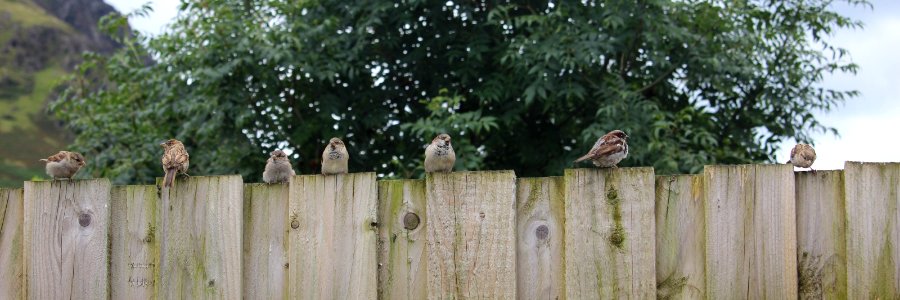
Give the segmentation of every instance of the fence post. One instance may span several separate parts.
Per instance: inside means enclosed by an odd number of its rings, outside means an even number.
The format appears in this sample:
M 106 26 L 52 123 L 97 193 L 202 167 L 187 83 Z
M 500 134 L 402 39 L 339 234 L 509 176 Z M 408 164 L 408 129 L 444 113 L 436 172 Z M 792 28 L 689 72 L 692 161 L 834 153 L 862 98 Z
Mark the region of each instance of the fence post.
M 656 225 L 656 265 L 657 299 L 706 299 L 706 275 L 704 265 L 706 257 L 705 252 L 704 194 L 703 177 L 696 175 L 679 175 L 675 176 L 656 176 L 656 203 L 655 207 Z
M 515 182 L 515 174 L 511 171 L 480 172 L 430 173 L 426 175 L 427 253 L 428 298 L 471 298 L 516 299 Z
M 563 177 L 550 177 L 548 178 L 521 178 L 517 180 L 516 223 L 517 245 L 516 253 L 517 287 L 517 297 L 521 299 L 565 299 L 565 273 L 563 255 L 565 216 L 565 182 Z
M 0 189 L 0 299 L 24 299 L 24 288 L 23 239 L 24 216 L 23 189 Z
M 375 173 L 355 173 L 338 175 L 306 175 L 294 177 L 291 181 L 289 193 L 291 231 L 289 235 L 290 299 L 373 299 L 377 297 L 376 213 L 377 197 Z
M 847 250 L 848 294 L 850 299 L 895 299 L 900 296 L 900 207 L 900 163 L 868 163 L 846 162 L 844 174 L 846 195 L 847 231 Z
M 151 299 L 156 297 L 160 279 L 159 274 L 160 232 L 160 201 L 156 186 L 149 185 L 113 186 L 111 194 L 110 247 L 110 291 L 111 299 Z
M 654 172 L 652 168 L 617 168 L 613 169 L 569 169 L 565 171 L 566 188 L 565 221 L 566 296 L 570 299 L 606 299 L 629 298 L 649 299 L 656 297 L 654 193 Z
M 801 299 L 847 299 L 847 274 L 846 221 L 843 171 L 796 172 L 796 193 L 798 258 L 798 290 Z
M 110 182 L 106 179 L 81 180 L 33 181 L 25 182 L 24 197 L 25 245 L 24 249 L 27 296 L 32 299 L 103 299 L 108 297 L 108 231 L 110 211 Z
M 421 180 L 386 180 L 378 182 L 378 299 L 423 299 L 427 298 L 426 287 L 426 268 L 425 239 L 427 228 L 425 193 L 425 182 Z

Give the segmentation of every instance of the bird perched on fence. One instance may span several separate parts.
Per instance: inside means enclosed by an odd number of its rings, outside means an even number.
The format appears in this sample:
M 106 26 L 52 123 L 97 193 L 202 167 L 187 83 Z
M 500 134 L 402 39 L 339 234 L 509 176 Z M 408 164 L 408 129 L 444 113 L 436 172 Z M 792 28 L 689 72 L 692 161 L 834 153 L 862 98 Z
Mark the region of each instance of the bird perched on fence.
M 287 182 L 295 173 L 287 156 L 282 150 L 276 150 L 270 153 L 270 157 L 267 161 L 263 175 L 263 181 L 267 183 L 280 183 Z
M 165 149 L 161 160 L 163 168 L 165 172 L 164 187 L 171 187 L 178 172 L 179 173 L 187 175 L 189 163 L 189 155 L 181 141 L 174 139 L 169 140 L 159 145 Z
M 341 139 L 334 137 L 329 142 L 322 154 L 322 164 L 321 171 L 323 175 L 344 174 L 348 173 L 348 169 L 349 155 L 344 144 Z
M 809 169 L 814 172 L 816 171 L 810 167 L 814 162 L 816 158 L 816 153 L 813 147 L 807 144 L 801 144 L 796 145 L 791 151 L 789 161 L 786 163 L 789 163 L 796 167 L 805 168 L 811 168 Z
M 62 178 L 71 179 L 79 169 L 85 165 L 85 160 L 81 153 L 65 151 L 60 151 L 60 152 L 40 161 L 46 162 L 46 173 L 53 179 Z
M 426 172 L 451 172 L 455 163 L 456 156 L 451 143 L 451 138 L 448 134 L 442 133 L 435 137 L 427 147 L 425 153 L 424 167 Z
M 591 160 L 595 166 L 604 168 L 615 167 L 622 160 L 627 157 L 628 151 L 627 139 L 628 137 L 622 130 L 613 130 L 599 138 L 588 153 L 574 161 L 576 163 L 586 160 Z

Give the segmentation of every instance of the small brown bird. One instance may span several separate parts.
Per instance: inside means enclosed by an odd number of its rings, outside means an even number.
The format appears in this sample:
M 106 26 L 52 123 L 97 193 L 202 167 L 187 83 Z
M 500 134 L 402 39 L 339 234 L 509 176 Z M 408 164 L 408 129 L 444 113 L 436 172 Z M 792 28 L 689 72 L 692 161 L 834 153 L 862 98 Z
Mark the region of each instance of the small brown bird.
M 349 155 L 344 144 L 341 139 L 335 137 L 330 139 L 329 143 L 326 147 L 322 154 L 322 164 L 321 171 L 323 175 L 344 174 L 348 173 L 348 167 Z
M 263 175 L 263 181 L 267 183 L 280 183 L 287 182 L 295 173 L 287 156 L 282 150 L 276 150 L 270 153 L 270 157 L 267 161 Z
M 58 178 L 64 178 L 68 179 L 73 177 L 78 170 L 86 164 L 85 160 L 81 153 L 65 151 L 61 151 L 45 159 L 41 159 L 42 162 L 46 162 L 46 173 L 54 180 Z
M 810 167 L 816 159 L 816 153 L 813 147 L 807 144 L 801 144 L 796 145 L 791 151 L 789 161 L 786 163 L 789 163 L 796 167 L 805 168 L 811 168 L 809 169 L 814 172 L 816 171 Z
M 456 158 L 455 153 L 451 144 L 451 138 L 448 134 L 442 133 L 435 137 L 430 144 L 426 147 L 424 166 L 426 172 L 451 172 L 455 163 Z
M 592 160 L 594 165 L 602 168 L 617 167 L 616 165 L 622 160 L 627 157 L 628 151 L 627 139 L 628 137 L 622 130 L 613 130 L 598 139 L 588 153 L 573 162 L 576 163 L 586 160 Z
M 175 179 L 176 173 L 186 174 L 189 166 L 189 155 L 181 142 L 175 139 L 171 139 L 159 145 L 165 149 L 161 161 L 165 174 L 164 183 L 164 187 L 171 187 Z

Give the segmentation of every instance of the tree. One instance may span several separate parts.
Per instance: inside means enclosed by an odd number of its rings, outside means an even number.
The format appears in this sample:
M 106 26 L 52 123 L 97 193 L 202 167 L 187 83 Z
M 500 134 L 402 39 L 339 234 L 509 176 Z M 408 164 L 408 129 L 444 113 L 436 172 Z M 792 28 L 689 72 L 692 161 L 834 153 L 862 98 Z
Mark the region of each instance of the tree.
M 837 131 L 818 122 L 812 113 L 829 110 L 857 93 L 822 87 L 823 76 L 836 72 L 855 72 L 857 66 L 847 61 L 847 52 L 822 39 L 838 28 L 861 28 L 861 23 L 830 11 L 829 1 L 805 0 L 771 1 L 458 1 L 184 1 L 180 14 L 167 33 L 150 39 L 139 35 L 122 39 L 127 47 L 109 58 L 90 54 L 53 108 L 79 134 L 73 147 L 93 157 L 88 169 L 94 176 L 113 177 L 116 182 L 147 182 L 160 175 L 158 142 L 171 136 L 183 140 L 192 154 L 191 174 L 239 174 L 258 179 L 268 152 L 280 147 L 294 150 L 292 158 L 300 173 L 316 173 L 321 150 L 331 136 L 343 137 L 351 152 L 351 171 L 375 171 L 386 177 L 420 177 L 424 146 L 440 131 L 452 134 L 459 158 L 456 169 L 513 169 L 521 176 L 557 175 L 607 131 L 620 128 L 630 135 L 631 153 L 622 166 L 654 166 L 658 173 L 698 172 L 704 164 L 773 161 L 777 143 L 790 137 L 807 142 L 813 132 Z M 867 7 L 867 1 L 849 1 Z M 107 25 L 123 22 L 110 18 Z

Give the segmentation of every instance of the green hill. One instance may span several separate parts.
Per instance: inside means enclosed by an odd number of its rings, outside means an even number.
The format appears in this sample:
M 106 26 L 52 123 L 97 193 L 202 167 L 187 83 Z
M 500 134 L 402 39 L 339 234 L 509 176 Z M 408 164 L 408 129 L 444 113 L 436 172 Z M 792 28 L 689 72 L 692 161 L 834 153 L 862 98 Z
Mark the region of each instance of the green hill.
M 43 166 L 38 160 L 65 148 L 72 137 L 46 112 L 47 102 L 58 91 L 56 87 L 66 74 L 76 66 L 83 52 L 87 51 L 110 53 L 117 47 L 115 43 L 99 34 L 96 25 L 100 17 L 114 11 L 112 7 L 99 0 L 0 0 L 0 187 L 20 187 L 23 181 L 37 176 L 44 177 Z

